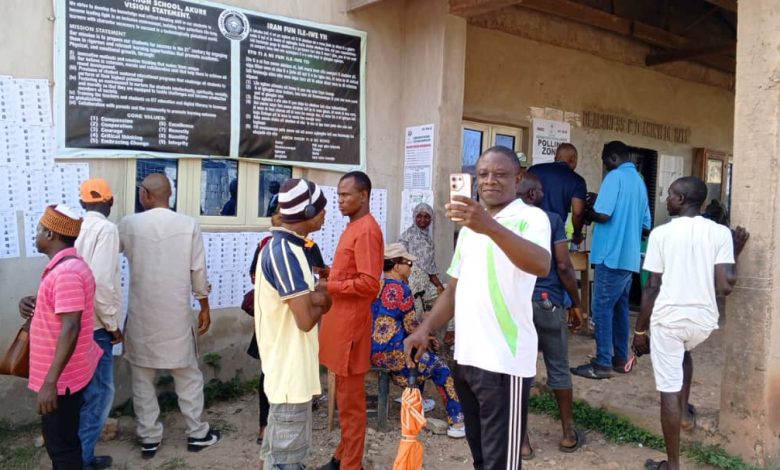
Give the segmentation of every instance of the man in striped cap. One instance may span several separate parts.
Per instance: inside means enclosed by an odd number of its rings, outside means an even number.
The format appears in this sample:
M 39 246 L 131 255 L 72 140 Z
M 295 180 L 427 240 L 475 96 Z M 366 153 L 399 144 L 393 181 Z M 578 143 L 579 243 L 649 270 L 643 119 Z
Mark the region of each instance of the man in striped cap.
M 255 311 L 262 313 L 255 316 L 255 325 L 265 381 L 264 385 L 270 406 L 269 418 L 261 449 L 261 456 L 267 468 L 302 469 L 309 455 L 312 421 L 312 397 L 321 393 L 318 355 L 319 347 L 317 325 L 321 317 L 330 309 L 331 299 L 326 290 L 316 285 L 312 268 L 305 252 L 306 236 L 310 233 L 319 230 L 324 223 L 326 199 L 321 189 L 314 183 L 301 179 L 289 179 L 281 185 L 278 199 L 281 226 L 271 228 L 272 238 L 259 252 L 255 282 Z

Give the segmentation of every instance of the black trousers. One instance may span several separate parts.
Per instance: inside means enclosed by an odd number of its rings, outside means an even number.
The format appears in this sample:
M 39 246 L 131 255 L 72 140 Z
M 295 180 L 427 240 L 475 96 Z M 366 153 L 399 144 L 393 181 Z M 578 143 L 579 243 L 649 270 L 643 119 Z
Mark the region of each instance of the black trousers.
M 260 427 L 266 427 L 268 424 L 268 420 L 270 408 L 270 404 L 267 396 L 264 390 L 264 374 L 261 373 L 259 381 L 258 391 L 259 403 L 259 423 Z
M 475 367 L 458 364 L 454 372 L 455 387 L 462 406 L 465 420 L 466 436 L 473 458 L 473 465 L 476 470 L 510 470 L 522 468 L 521 447 L 527 423 L 528 395 L 533 378 L 525 378 L 492 372 Z
M 52 464 L 52 470 L 83 470 L 81 443 L 79 437 L 80 412 L 83 402 L 83 391 L 72 393 L 68 392 L 64 395 L 57 395 L 57 408 L 54 412 L 41 416 L 42 432 L 46 449 Z

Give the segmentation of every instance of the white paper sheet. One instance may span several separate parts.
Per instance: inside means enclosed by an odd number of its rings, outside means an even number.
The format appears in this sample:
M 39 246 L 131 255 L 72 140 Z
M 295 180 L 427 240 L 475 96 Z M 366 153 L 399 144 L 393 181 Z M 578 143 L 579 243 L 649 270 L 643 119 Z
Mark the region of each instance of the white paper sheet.
M 129 295 L 130 273 L 128 261 L 126 257 L 122 254 L 120 254 L 120 284 L 122 299 L 122 306 L 120 311 L 118 314 L 117 323 L 120 329 L 124 332 L 126 323 L 128 305 Z M 123 343 L 115 344 L 111 353 L 115 356 L 119 356 L 123 354 Z
M 42 215 L 42 211 L 40 212 L 24 212 L 24 231 L 25 253 L 27 257 L 45 256 L 36 249 L 35 244 L 35 240 L 37 233 L 37 227 Z
M 404 189 L 430 189 L 432 182 L 432 169 L 434 149 L 434 124 L 428 124 L 419 126 L 407 127 L 405 132 Z
M 20 257 L 17 216 L 15 211 L 5 211 L 0 213 L 0 259 L 16 258 Z

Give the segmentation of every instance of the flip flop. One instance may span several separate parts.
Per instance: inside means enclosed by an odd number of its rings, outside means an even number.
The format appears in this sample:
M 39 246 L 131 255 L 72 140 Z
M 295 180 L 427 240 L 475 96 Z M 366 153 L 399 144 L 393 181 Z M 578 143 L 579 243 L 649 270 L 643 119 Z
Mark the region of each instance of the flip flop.
M 692 405 L 688 403 L 688 412 L 692 418 L 692 424 L 688 425 L 681 424 L 681 429 L 685 431 L 692 431 L 696 428 L 697 422 L 697 413 L 696 408 Z
M 652 459 L 648 459 L 645 461 L 644 468 L 647 470 L 662 470 L 662 466 L 664 468 L 668 468 L 668 465 L 666 460 L 656 461 Z
M 558 447 L 560 452 L 567 453 L 573 453 L 583 445 L 586 443 L 586 434 L 583 430 L 579 429 L 575 429 L 576 443 L 572 446 L 565 446 L 560 443 Z

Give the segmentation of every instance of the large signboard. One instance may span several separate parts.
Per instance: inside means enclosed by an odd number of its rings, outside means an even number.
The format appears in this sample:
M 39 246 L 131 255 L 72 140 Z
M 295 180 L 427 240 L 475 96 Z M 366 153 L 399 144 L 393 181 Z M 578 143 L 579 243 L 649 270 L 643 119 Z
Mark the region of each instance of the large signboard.
M 61 0 L 57 2 L 58 20 L 56 109 L 57 157 L 238 157 L 259 159 L 266 162 L 342 170 L 365 167 L 364 92 L 365 33 L 356 30 L 278 17 L 199 0 Z

